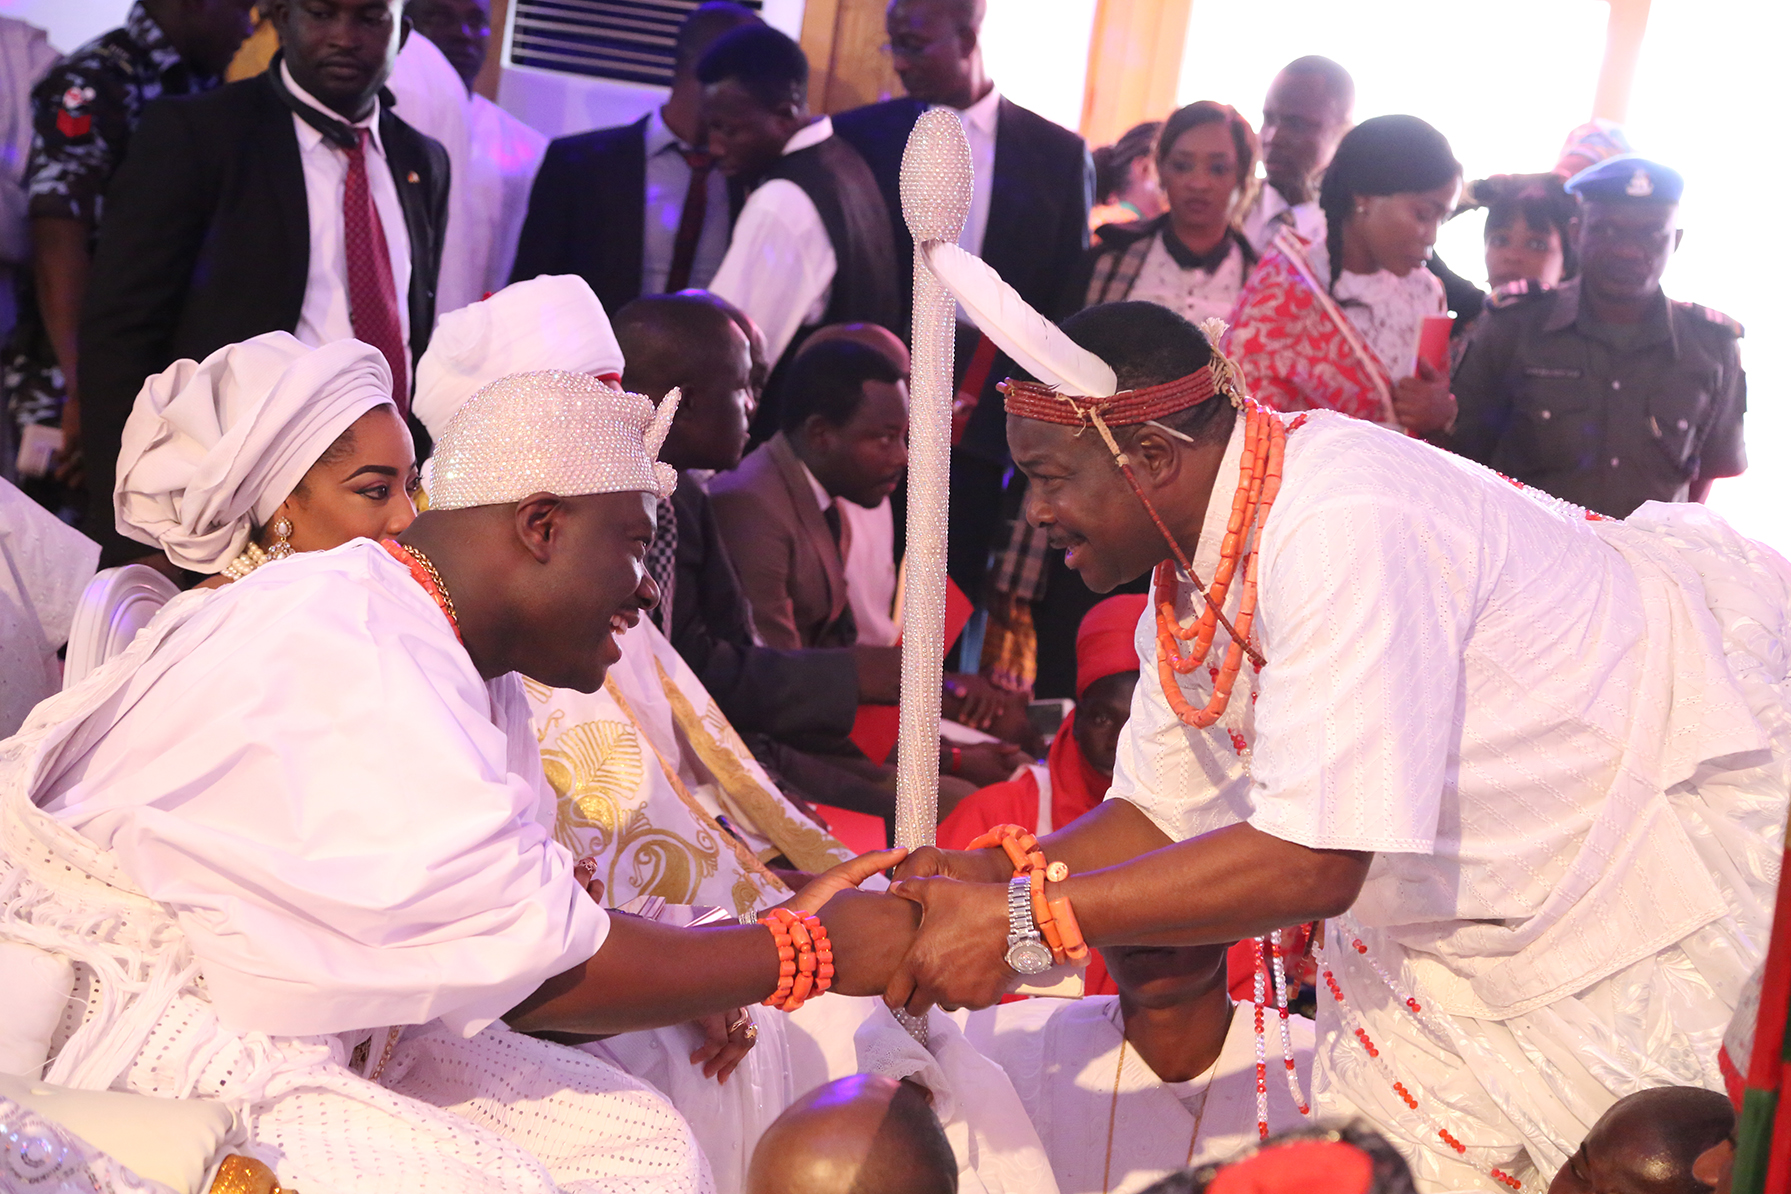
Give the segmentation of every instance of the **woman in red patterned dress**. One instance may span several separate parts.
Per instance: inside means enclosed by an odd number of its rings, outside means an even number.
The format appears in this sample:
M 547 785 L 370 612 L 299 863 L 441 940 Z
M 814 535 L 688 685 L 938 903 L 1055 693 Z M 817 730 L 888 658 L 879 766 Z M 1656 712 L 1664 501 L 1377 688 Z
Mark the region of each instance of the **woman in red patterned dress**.
M 1244 373 L 1252 395 L 1275 410 L 1333 409 L 1421 436 L 1445 431 L 1456 417 L 1446 374 L 1416 357 L 1423 318 L 1445 312 L 1442 283 L 1425 268 L 1441 222 L 1454 208 L 1462 174 L 1445 138 L 1427 123 L 1410 116 L 1384 116 L 1365 121 L 1346 135 L 1325 175 L 1319 200 L 1329 224 L 1325 244 L 1307 244 L 1287 228 L 1281 231 L 1241 292 L 1224 345 Z

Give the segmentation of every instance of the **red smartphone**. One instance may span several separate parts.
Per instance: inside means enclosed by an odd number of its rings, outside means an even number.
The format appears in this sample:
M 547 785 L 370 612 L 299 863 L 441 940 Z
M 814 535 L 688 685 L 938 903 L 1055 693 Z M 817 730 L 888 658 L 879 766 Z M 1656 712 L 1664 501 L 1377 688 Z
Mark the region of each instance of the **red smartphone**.
M 1428 363 L 1439 373 L 1446 373 L 1448 369 L 1448 345 L 1455 317 L 1450 314 L 1426 315 L 1422 322 L 1417 357 Z

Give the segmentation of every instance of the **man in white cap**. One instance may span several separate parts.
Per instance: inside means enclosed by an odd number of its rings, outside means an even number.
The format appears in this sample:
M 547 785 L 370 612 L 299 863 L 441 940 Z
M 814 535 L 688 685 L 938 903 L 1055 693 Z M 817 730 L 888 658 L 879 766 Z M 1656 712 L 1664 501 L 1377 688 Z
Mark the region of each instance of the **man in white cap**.
M 639 561 L 653 530 L 651 501 L 671 480 L 652 459 L 672 414 L 582 375 L 536 372 L 492 384 L 453 419 L 437 449 L 432 508 L 397 539 L 292 555 L 208 596 L 177 598 L 125 653 L 39 709 L 0 755 L 0 885 L 11 894 L 0 936 L 72 960 L 88 1018 L 58 1040 L 48 1082 L 224 1100 L 238 1109 L 249 1152 L 273 1165 L 283 1186 L 348 1191 L 707 1190 L 709 1173 L 684 1124 L 662 1099 L 598 1058 L 510 1031 L 604 1034 L 682 1021 L 774 996 L 791 1008 L 829 984 L 862 994 L 884 983 L 916 920 L 896 900 L 846 891 L 815 917 L 767 913 L 774 925 L 682 930 L 606 914 L 539 820 L 547 791 L 518 672 L 563 686 L 594 689 L 618 654 L 614 638 L 657 596 Z M 790 907 L 807 910 L 897 856 L 885 854 L 836 871 L 800 892 Z

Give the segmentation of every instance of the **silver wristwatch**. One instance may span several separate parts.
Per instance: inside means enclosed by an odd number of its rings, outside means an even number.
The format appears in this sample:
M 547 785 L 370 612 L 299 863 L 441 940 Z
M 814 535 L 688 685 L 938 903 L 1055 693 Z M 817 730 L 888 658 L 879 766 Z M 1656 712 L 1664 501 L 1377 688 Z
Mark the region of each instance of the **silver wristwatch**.
M 1035 925 L 1029 880 L 1022 875 L 1010 881 L 1008 888 L 1009 930 L 1005 959 L 1008 965 L 1021 975 L 1030 976 L 1040 974 L 1051 968 L 1054 963 L 1053 954 Z

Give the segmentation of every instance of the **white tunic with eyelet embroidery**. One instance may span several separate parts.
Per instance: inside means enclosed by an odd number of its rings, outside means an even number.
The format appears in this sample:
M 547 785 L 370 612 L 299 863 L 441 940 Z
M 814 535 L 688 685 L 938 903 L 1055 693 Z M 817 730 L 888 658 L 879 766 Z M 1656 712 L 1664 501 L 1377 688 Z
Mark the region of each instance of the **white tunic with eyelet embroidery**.
M 222 591 L 178 596 L 123 654 L 37 708 L 20 734 L 0 744 L 0 941 L 52 951 L 75 962 L 78 985 L 68 1007 L 44 1080 L 78 1088 L 219 1099 L 238 1113 L 240 1149 L 271 1164 L 283 1185 L 300 1189 L 518 1194 L 705 1194 L 714 1184 L 689 1128 L 660 1094 L 595 1056 L 511 1032 L 496 1019 L 551 977 L 593 956 L 609 921 L 573 878 L 573 857 L 535 820 L 547 788 L 519 679 L 481 680 L 441 610 L 380 546 L 360 541 L 270 565 Z M 387 1052 L 385 1025 L 409 1026 Z
M 1626 523 L 1599 520 L 1420 442 L 1330 413 L 1315 413 L 1288 436 L 1283 487 L 1262 530 L 1257 639 L 1268 662 L 1255 676 L 1247 664 L 1221 725 L 1199 732 L 1180 723 L 1157 682 L 1154 613 L 1146 611 L 1136 641 L 1144 667 L 1108 798 L 1133 801 L 1172 839 L 1183 840 L 1239 822 L 1310 848 L 1374 851 L 1375 857 L 1351 916 L 1334 924 L 1333 956 L 1357 933 L 1387 972 L 1437 1012 L 1508 1034 L 1504 1044 L 1453 1042 L 1492 1100 L 1454 1130 L 1553 1172 L 1610 1099 L 1639 1083 L 1714 1081 L 1715 1038 L 1702 1039 L 1703 1022 L 1725 1023 L 1739 984 L 1763 953 L 1785 816 L 1791 566 L 1698 507 L 1647 506 Z M 1435 1135 L 1388 1094 L 1326 997 L 1320 1010 L 1320 1107 L 1370 1114 L 1442 1181 L 1473 1181 L 1428 1152 Z M 1211 576 L 1238 472 L 1241 432 L 1225 456 L 1194 563 L 1203 580 Z M 1676 1008 L 1594 994 L 1656 963 L 1673 971 Z M 1213 685 L 1206 672 L 1180 679 L 1190 705 L 1205 705 Z M 1351 1002 L 1391 1016 L 1405 1000 L 1382 989 Z M 1599 1051 L 1590 1078 L 1558 1060 Z M 1192 588 L 1181 585 L 1176 608 L 1192 616 Z M 1663 1015 L 1686 1039 L 1661 1043 Z M 1479 1068 L 1495 1054 L 1510 1064 L 1496 1075 Z

